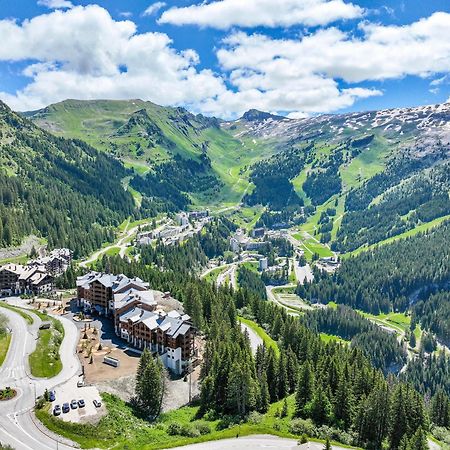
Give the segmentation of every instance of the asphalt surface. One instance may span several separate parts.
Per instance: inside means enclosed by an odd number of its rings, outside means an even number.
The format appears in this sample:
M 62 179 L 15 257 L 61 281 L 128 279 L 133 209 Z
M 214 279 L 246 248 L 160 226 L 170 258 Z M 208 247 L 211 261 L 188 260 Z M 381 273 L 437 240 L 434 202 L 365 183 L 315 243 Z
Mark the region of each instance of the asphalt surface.
M 243 333 L 245 329 L 246 330 L 248 334 L 250 342 L 250 344 L 253 354 L 257 354 L 256 353 L 258 346 L 263 345 L 263 341 L 261 337 L 250 327 L 247 325 L 243 323 L 240 324 Z
M 28 356 L 35 348 L 40 323 L 40 319 L 30 311 L 28 314 L 32 315 L 34 319 L 33 325 L 28 325 L 22 317 L 15 312 L 2 308 L 0 312 L 7 317 L 12 334 L 12 338 L 9 351 L 0 371 L 0 386 L 4 387 L 9 386 L 15 388 L 19 394 L 12 400 L 1 403 L 0 416 L 0 443 L 11 445 L 16 450 L 48 450 L 53 449 L 67 450 L 75 447 L 63 438 L 58 437 L 42 427 L 36 420 L 32 412 L 36 397 L 42 395 L 46 388 L 50 390 L 66 382 L 80 373 L 80 365 L 75 353 L 78 331 L 75 325 L 67 319 L 56 317 L 64 325 L 65 335 L 60 348 L 60 355 L 63 367 L 61 371 L 56 377 L 49 379 L 38 379 L 31 375 L 28 363 Z
M 293 439 L 280 438 L 272 435 L 255 435 L 244 437 L 205 442 L 205 443 L 196 444 L 179 447 L 176 449 L 191 450 L 243 450 L 241 449 L 252 450 L 278 449 L 301 450 L 321 450 L 324 448 L 324 444 L 310 442 L 302 445 L 297 445 L 297 441 Z M 336 446 L 332 446 L 332 450 L 345 450 L 344 448 Z

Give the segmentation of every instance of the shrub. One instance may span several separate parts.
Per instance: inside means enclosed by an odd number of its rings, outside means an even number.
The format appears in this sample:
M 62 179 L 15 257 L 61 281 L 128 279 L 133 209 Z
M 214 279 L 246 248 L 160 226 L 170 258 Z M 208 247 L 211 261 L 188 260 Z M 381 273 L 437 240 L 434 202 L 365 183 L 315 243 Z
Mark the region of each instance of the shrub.
M 450 431 L 443 427 L 433 427 L 432 429 L 432 433 L 433 437 L 442 442 L 447 443 L 445 444 L 450 444 Z
M 181 426 L 179 423 L 173 422 L 169 424 L 167 428 L 167 433 L 170 435 L 181 435 Z
M 200 434 L 199 430 L 195 428 L 188 424 L 181 426 L 181 435 L 185 437 L 198 437 L 201 435 Z
M 289 429 L 290 433 L 297 435 L 305 435 L 315 437 L 316 435 L 316 429 L 311 419 L 294 419 L 290 422 Z
M 259 413 L 256 411 L 252 411 L 248 416 L 248 417 L 247 421 L 251 424 L 259 424 L 262 420 L 263 415 Z
M 198 431 L 200 435 L 205 435 L 211 433 L 211 429 L 210 425 L 204 422 L 200 422 L 196 424 L 195 423 L 195 427 L 197 431 Z

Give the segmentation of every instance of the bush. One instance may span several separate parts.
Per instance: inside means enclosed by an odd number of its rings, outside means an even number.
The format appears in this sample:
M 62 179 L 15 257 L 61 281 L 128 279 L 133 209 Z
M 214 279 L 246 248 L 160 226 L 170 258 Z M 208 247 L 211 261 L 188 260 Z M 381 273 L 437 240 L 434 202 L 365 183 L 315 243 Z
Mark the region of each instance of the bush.
M 253 424 L 259 424 L 262 420 L 263 415 L 255 411 L 252 411 L 248 416 L 248 420 L 247 418 L 248 423 Z
M 450 444 L 450 431 L 443 427 L 433 427 L 432 430 L 432 434 L 434 438 L 444 443 L 449 444 Z
M 181 435 L 185 437 L 191 437 L 191 438 L 200 436 L 200 431 L 189 424 L 188 424 L 181 426 Z
M 200 435 L 205 435 L 211 433 L 211 429 L 210 425 L 204 422 L 200 422 L 196 424 L 195 423 L 195 427 L 197 431 L 198 431 Z
M 298 441 L 298 445 L 300 445 L 304 444 L 308 442 L 308 439 L 306 435 L 304 434 L 303 434 Z
M 181 426 L 179 423 L 173 422 L 169 424 L 167 428 L 167 433 L 170 435 L 181 435 Z
M 316 429 L 311 419 L 293 419 L 290 423 L 289 428 L 289 432 L 296 435 L 305 435 L 315 437 L 316 435 Z

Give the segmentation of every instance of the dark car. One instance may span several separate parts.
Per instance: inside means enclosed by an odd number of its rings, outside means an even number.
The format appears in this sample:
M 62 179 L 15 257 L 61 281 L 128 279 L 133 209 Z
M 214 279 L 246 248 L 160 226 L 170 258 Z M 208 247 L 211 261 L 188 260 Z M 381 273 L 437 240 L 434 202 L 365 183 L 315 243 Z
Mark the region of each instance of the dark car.
M 49 396 L 49 401 L 51 402 L 55 401 L 56 397 L 56 395 L 55 391 L 50 391 Z
M 101 407 L 102 403 L 101 405 L 101 401 L 94 399 L 93 402 L 94 406 L 97 408 Z
M 70 407 L 69 403 L 64 403 L 62 407 L 62 412 L 64 413 L 68 413 L 70 411 Z
M 74 399 L 73 399 L 70 404 L 70 406 L 72 409 L 76 409 L 78 408 L 78 404 L 76 400 Z
M 59 416 L 61 413 L 61 409 L 60 405 L 55 405 L 54 410 L 53 408 L 53 412 L 54 416 Z
M 79 401 L 78 399 L 78 404 L 79 408 L 83 408 L 85 407 L 85 403 L 84 399 L 80 399 Z

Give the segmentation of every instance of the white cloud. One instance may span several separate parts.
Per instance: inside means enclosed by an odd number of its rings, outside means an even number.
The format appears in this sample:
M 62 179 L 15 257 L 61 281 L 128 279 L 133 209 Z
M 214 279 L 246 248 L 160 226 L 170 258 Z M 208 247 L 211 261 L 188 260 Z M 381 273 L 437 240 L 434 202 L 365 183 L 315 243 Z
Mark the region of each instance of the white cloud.
M 197 25 L 203 27 L 211 27 L 221 29 L 228 29 L 235 26 L 246 27 L 264 26 L 269 27 L 287 27 L 299 24 L 309 26 L 326 25 L 338 20 L 360 18 L 364 11 L 359 6 L 339 0 L 228 0 L 220 0 L 209 3 L 203 3 L 186 7 L 175 7 L 164 12 L 158 22 L 179 25 Z
M 250 105 L 259 109 L 285 111 L 300 111 L 304 113 L 329 112 L 351 106 L 356 100 L 383 94 L 379 89 L 355 86 L 355 83 L 396 79 L 409 75 L 424 77 L 450 71 L 450 14 L 436 13 L 431 16 L 407 26 L 384 26 L 365 23 L 360 26 L 361 36 L 357 37 L 336 28 L 321 29 L 313 34 L 297 39 L 275 39 L 259 34 L 248 35 L 242 32 L 235 33 L 225 39 L 217 54 L 222 70 L 227 73 L 234 90 L 223 93 L 216 100 L 208 102 L 206 106 L 212 113 L 222 109 L 226 111 L 243 111 Z M 349 85 L 347 89 L 340 88 L 337 79 Z
M 48 7 L 46 8 L 55 9 L 60 9 L 73 8 L 73 5 L 70 1 L 66 0 L 38 0 L 38 5 Z
M 430 86 L 437 86 L 448 83 L 450 82 L 450 76 L 447 74 L 439 78 L 435 79 L 430 82 Z
M 120 16 L 126 18 L 131 18 L 133 15 L 133 13 L 129 11 L 124 11 L 119 13 Z
M 30 82 L 15 93 L 0 92 L 0 97 L 17 110 L 36 109 L 67 98 L 92 99 L 96 98 L 115 99 L 141 98 L 165 105 L 182 105 L 196 111 L 228 118 L 235 117 L 250 108 L 291 113 L 292 118 L 322 112 L 331 112 L 352 106 L 357 100 L 384 94 L 370 82 L 401 78 L 408 75 L 424 77 L 435 75 L 430 87 L 438 87 L 441 78 L 450 72 L 450 14 L 438 13 L 406 26 L 386 26 L 363 22 L 357 34 L 330 27 L 296 39 L 276 39 L 260 34 L 232 33 L 221 43 L 217 52 L 220 75 L 199 66 L 199 55 L 192 48 L 181 51 L 175 49 L 169 36 L 163 33 L 138 33 L 136 24 L 130 20 L 114 20 L 104 8 L 95 5 L 64 10 L 56 10 L 21 23 L 11 20 L 0 20 L 0 35 L 3 39 L 0 48 L 0 61 L 29 63 L 22 73 Z
M 0 93 L 1 98 L 18 110 L 34 109 L 68 98 L 88 99 L 97 98 L 119 99 L 142 98 L 166 105 L 170 104 L 197 105 L 204 99 L 213 97 L 225 90 L 222 80 L 209 70 L 196 70 L 199 58 L 194 50 L 179 52 L 173 48 L 169 37 L 162 33 L 137 33 L 135 24 L 130 21 L 114 21 L 106 10 L 98 6 L 92 5 L 85 7 L 78 7 L 65 11 L 56 11 L 36 17 L 20 24 L 10 20 L 0 20 L 0 34 L 3 38 L 3 44 L 0 48 L 0 61 L 38 61 L 26 68 L 23 73 L 31 79 L 30 83 L 14 94 Z
M 160 10 L 166 6 L 166 3 L 164 2 L 158 1 L 149 6 L 143 13 L 143 16 L 150 16 L 155 14 Z

